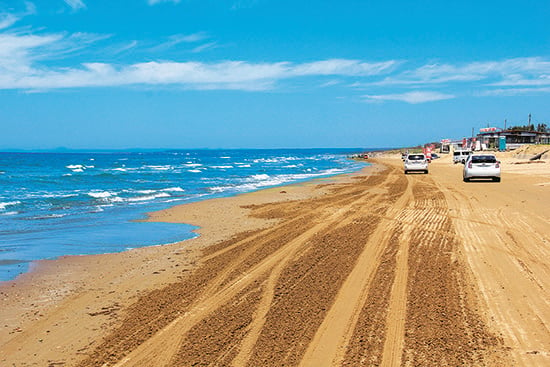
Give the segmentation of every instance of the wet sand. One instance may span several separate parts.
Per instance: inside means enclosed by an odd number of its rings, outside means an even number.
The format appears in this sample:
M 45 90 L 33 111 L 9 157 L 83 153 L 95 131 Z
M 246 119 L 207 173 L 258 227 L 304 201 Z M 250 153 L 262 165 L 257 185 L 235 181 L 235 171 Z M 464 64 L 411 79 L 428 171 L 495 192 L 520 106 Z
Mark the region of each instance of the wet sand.
M 401 159 L 395 155 L 382 155 L 369 167 L 359 173 L 185 205 L 151 214 L 151 220 L 189 223 L 199 226 L 199 238 L 179 243 L 133 250 L 119 254 L 84 256 L 39 262 L 36 270 L 0 287 L 0 366 L 173 366 L 207 365 L 224 366 L 535 366 L 550 365 L 550 209 L 550 167 L 549 163 L 517 164 L 526 158 L 502 153 L 503 182 L 461 182 L 462 165 L 453 165 L 448 156 L 430 163 L 430 174 L 403 174 Z

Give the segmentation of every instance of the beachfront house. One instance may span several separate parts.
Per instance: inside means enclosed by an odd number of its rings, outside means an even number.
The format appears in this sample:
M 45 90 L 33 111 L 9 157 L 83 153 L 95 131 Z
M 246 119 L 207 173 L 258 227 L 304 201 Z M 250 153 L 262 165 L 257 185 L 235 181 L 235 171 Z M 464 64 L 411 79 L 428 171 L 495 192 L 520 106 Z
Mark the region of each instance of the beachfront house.
M 489 128 L 482 128 L 477 136 L 477 140 L 479 141 L 482 148 L 488 149 L 511 150 L 516 149 L 527 144 L 550 144 L 550 133 L 540 131 L 511 129 L 504 130 L 499 128 L 491 127 Z

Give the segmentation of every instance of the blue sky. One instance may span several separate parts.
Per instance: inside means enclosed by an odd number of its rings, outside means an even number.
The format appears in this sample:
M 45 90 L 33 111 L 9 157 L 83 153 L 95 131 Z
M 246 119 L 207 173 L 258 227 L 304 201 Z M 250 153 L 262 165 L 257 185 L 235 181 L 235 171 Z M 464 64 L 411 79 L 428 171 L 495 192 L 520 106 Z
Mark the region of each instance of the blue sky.
M 42 0 L 38 1 L 0 0 L 0 149 L 52 149 L 58 147 L 81 149 L 165 148 L 243 148 L 370 147 L 407 146 L 448 138 L 461 138 L 482 127 L 525 124 L 530 113 L 535 123 L 550 123 L 550 2 L 546 0 L 458 1 L 386 1 L 190 0 Z

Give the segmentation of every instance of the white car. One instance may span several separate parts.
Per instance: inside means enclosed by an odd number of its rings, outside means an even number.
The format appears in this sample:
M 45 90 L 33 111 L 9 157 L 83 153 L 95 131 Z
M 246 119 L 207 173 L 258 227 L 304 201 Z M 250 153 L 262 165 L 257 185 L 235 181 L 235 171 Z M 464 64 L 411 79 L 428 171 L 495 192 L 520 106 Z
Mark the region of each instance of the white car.
M 463 178 L 464 182 L 469 182 L 473 178 L 491 178 L 493 181 L 500 182 L 501 178 L 501 172 L 500 163 L 493 154 L 478 154 L 469 156 L 465 163 L 463 171 Z
M 465 163 L 467 159 L 472 153 L 472 151 L 466 150 L 455 150 L 453 153 L 453 162 L 454 164 L 459 163 L 465 164 Z
M 412 171 L 421 171 L 427 174 L 428 172 L 428 161 L 425 155 L 421 153 L 416 154 L 408 154 L 404 162 L 404 173 L 406 174 Z

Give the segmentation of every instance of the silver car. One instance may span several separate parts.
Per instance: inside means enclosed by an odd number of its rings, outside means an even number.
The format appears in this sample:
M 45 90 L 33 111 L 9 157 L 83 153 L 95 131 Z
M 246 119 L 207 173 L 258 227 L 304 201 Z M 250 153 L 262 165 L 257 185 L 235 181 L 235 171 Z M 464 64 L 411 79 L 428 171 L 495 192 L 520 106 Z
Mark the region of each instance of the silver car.
M 404 173 L 406 174 L 412 171 L 419 171 L 423 172 L 427 174 L 428 172 L 428 161 L 425 155 L 421 153 L 416 154 L 408 154 L 404 162 Z
M 468 182 L 474 178 L 490 178 L 496 182 L 500 182 L 501 178 L 501 172 L 500 163 L 493 154 L 482 154 L 478 155 L 473 155 L 469 156 L 465 163 L 463 171 L 463 178 L 464 182 Z

